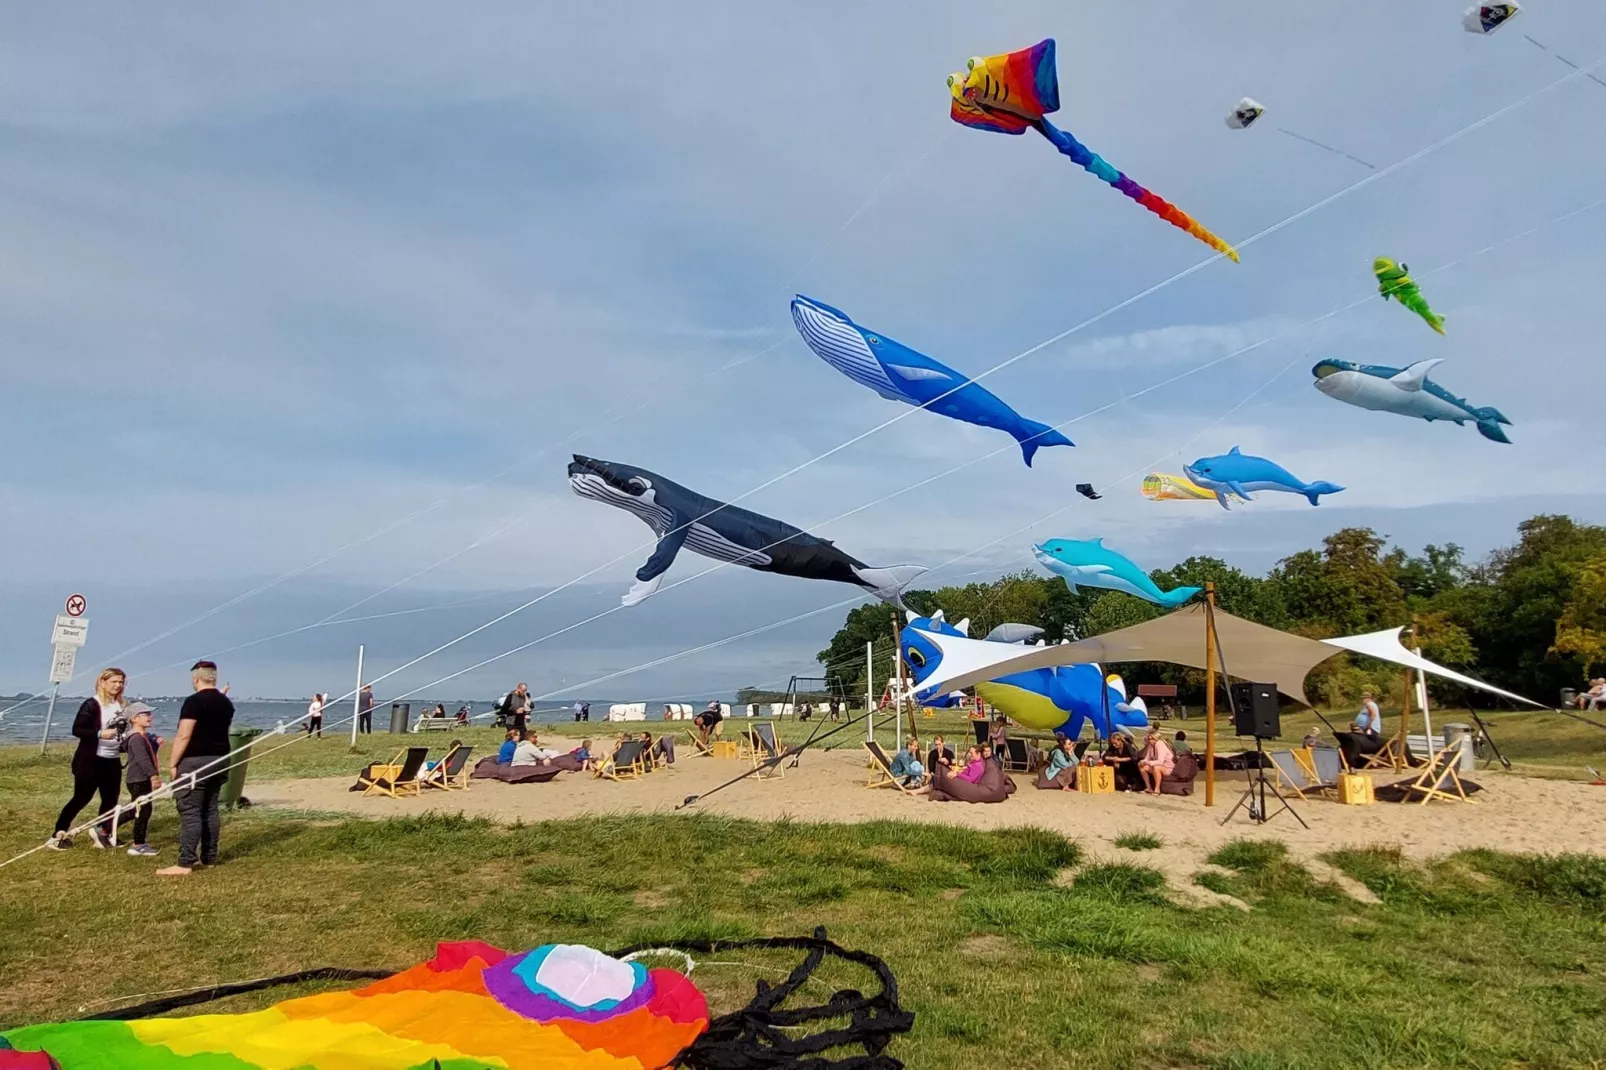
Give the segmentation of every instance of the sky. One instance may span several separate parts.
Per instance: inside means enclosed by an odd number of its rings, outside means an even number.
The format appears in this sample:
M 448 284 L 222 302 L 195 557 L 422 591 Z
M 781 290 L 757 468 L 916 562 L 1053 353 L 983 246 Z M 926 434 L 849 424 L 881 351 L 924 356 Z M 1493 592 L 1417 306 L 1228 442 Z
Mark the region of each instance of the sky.
M 1606 245 L 1606 197 L 1606 85 L 1566 74 L 1606 56 L 1606 8 L 1586 0 L 1538 0 L 1495 36 L 1464 33 L 1460 2 L 1212 5 L 1133 0 L 1114 5 L 820 2 L 808 5 L 477 4 L 387 3 L 37 7 L 0 13 L 0 305 L 5 391 L 0 450 L 0 692 L 45 688 L 50 618 L 69 592 L 85 593 L 93 628 L 80 667 L 118 661 L 147 695 L 181 691 L 189 661 L 215 654 L 240 695 L 345 691 L 358 643 L 386 679 L 377 689 L 492 697 L 512 683 L 629 698 L 777 683 L 807 672 L 858 591 L 728 568 L 668 589 L 714 563 L 683 553 L 655 599 L 614 610 L 651 546 L 639 521 L 569 492 L 563 472 L 570 451 L 631 463 L 826 536 L 868 563 L 938 565 L 927 586 L 1029 568 L 1032 540 L 1100 536 L 1148 568 L 1207 553 L 1257 572 L 1341 526 L 1369 524 L 1407 548 L 1454 541 L 1482 555 L 1537 511 L 1606 522 L 1599 476 L 1599 295 Z M 786 307 L 798 291 L 972 375 L 1006 362 L 985 384 L 1030 417 L 1064 427 L 1077 448 L 1044 450 L 1029 470 L 1009 438 L 885 401 L 829 369 L 795 335 Z M 1057 38 L 1064 128 L 1231 242 L 1291 222 L 1182 278 L 1211 252 L 1081 171 L 1037 138 L 988 135 L 949 122 L 945 78 L 969 57 L 1022 47 Z M 1459 428 L 1348 408 L 1312 390 L 1309 368 L 1323 356 L 1399 366 L 1438 356 L 1437 382 L 1512 419 L 1510 447 Z M 1317 507 L 1277 494 L 1236 510 L 1142 499 L 1141 476 L 1236 446 L 1347 489 Z M 1449 326 L 1444 338 L 1374 292 L 1371 259 L 1405 260 Z M 1229 131 L 1223 116 L 1246 94 L 1269 109 L 1251 131 Z M 537 598 L 538 602 L 405 669 L 406 663 Z M 1374 170 L 1283 133 L 1341 148 Z

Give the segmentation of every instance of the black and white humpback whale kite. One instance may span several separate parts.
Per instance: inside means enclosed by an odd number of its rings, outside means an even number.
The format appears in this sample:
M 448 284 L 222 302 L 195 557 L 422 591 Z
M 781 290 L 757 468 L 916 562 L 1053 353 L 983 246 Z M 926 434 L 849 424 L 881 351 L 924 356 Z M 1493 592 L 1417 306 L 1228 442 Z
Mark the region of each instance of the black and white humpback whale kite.
M 635 605 L 655 593 L 682 546 L 700 555 L 761 571 L 855 584 L 902 608 L 903 589 L 928 569 L 910 564 L 875 569 L 844 553 L 833 544 L 774 518 L 708 498 L 649 471 L 637 467 L 575 455 L 568 469 L 569 484 L 576 494 L 630 511 L 649 526 L 660 539 L 654 552 L 636 574 L 636 582 L 622 599 L 623 606 Z

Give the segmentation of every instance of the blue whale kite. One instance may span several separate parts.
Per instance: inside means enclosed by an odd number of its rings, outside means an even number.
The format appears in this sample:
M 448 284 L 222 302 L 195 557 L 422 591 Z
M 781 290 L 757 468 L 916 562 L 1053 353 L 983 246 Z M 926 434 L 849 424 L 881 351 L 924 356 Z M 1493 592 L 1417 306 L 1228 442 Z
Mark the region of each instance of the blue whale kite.
M 842 311 L 798 294 L 790 306 L 797 330 L 816 355 L 845 376 L 887 398 L 965 422 L 1006 432 L 1020 443 L 1025 463 L 1030 468 L 1035 451 L 1044 446 L 1074 446 L 1070 440 L 1049 425 L 1025 418 L 975 381 L 931 358 L 858 325 Z
M 1041 565 L 1063 579 L 1073 595 L 1082 586 L 1124 592 L 1168 608 L 1180 606 L 1199 593 L 1202 588 L 1191 586 L 1163 591 L 1130 559 L 1103 546 L 1101 538 L 1087 541 L 1055 539 L 1034 547 L 1034 554 Z
M 1250 501 L 1250 491 L 1277 491 L 1302 494 L 1314 505 L 1318 505 L 1320 495 L 1341 492 L 1344 487 L 1325 481 L 1305 483 L 1282 467 L 1267 459 L 1242 453 L 1235 445 L 1228 454 L 1201 458 L 1184 467 L 1184 474 L 1197 485 L 1213 492 L 1224 509 L 1228 509 L 1228 491 Z
M 1324 359 L 1312 368 L 1317 390 L 1333 399 L 1362 408 L 1420 418 L 1429 422 L 1440 420 L 1462 425 L 1471 420 L 1481 436 L 1499 443 L 1511 443 L 1500 425 L 1510 425 L 1510 421 L 1494 407 L 1474 407 L 1427 378 L 1427 373 L 1444 358 L 1435 358 L 1415 363 L 1403 369 L 1386 366 L 1357 364 L 1344 360 Z
M 865 587 L 882 600 L 902 607 L 902 589 L 928 569 L 916 564 L 874 568 L 839 550 L 835 545 L 784 522 L 704 496 L 649 471 L 637 467 L 574 455 L 567 478 L 575 494 L 627 510 L 649 525 L 658 537 L 657 548 L 636 574 L 637 581 L 622 599 L 623 606 L 635 605 L 655 593 L 682 547 L 718 561 L 801 578 L 830 580 Z

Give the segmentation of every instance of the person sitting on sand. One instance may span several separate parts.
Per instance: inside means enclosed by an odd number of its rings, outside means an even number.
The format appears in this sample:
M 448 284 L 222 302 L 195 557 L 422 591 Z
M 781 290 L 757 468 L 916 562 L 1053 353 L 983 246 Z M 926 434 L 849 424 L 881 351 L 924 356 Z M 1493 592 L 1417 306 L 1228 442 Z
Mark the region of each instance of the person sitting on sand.
M 1191 745 L 1187 740 L 1186 731 L 1180 730 L 1176 732 L 1172 746 L 1173 753 L 1177 756 L 1188 755 L 1193 755 L 1193 749 Z
M 1307 731 L 1302 740 L 1302 748 L 1311 749 L 1321 746 L 1321 732 L 1319 726 L 1312 726 Z
M 1109 746 L 1102 758 L 1103 764 L 1111 766 L 1114 772 L 1115 787 L 1117 791 L 1144 791 L 1144 781 L 1137 767 L 1138 756 L 1130 738 L 1124 732 L 1116 731 L 1110 735 Z
M 946 744 L 942 735 L 935 735 L 932 741 L 932 747 L 928 754 L 925 767 L 930 775 L 935 775 L 938 771 L 951 772 L 955 756 L 953 749 Z
M 525 739 L 516 745 L 510 765 L 515 766 L 550 765 L 553 758 L 558 757 L 558 752 L 547 748 L 540 747 L 537 735 L 531 732 Z
M 1164 776 L 1174 771 L 1175 756 L 1169 745 L 1160 736 L 1159 728 L 1151 725 L 1146 733 L 1145 744 L 1137 764 L 1139 773 L 1144 781 L 1146 794 L 1159 795 L 1161 782 Z
M 496 765 L 507 765 L 511 763 L 519 741 L 520 733 L 515 729 L 511 728 L 507 730 L 505 741 L 501 744 L 496 757 Z
M 905 787 L 918 787 L 926 781 L 926 769 L 919 757 L 919 743 L 917 737 L 909 736 L 905 747 L 896 754 L 890 763 L 889 772 L 892 777 Z
M 973 784 L 979 781 L 986 770 L 986 758 L 982 749 L 976 745 L 967 749 L 965 768 L 954 777 Z
M 1058 740 L 1058 745 L 1049 752 L 1047 763 L 1039 773 L 1035 785 L 1039 789 L 1076 790 L 1077 764 L 1074 748 L 1074 741 L 1069 737 L 1061 735 Z

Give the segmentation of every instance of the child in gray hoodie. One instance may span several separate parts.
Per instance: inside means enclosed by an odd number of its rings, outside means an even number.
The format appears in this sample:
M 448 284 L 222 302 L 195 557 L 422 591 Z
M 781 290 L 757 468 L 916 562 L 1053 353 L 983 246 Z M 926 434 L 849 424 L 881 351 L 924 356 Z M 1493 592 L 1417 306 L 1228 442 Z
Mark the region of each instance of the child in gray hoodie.
M 137 801 L 161 786 L 157 755 L 162 741 L 150 732 L 153 710 L 146 703 L 134 702 L 124 711 L 129 721 L 129 730 L 122 745 L 128 756 L 125 777 L 131 800 Z M 147 801 L 136 808 L 133 829 L 133 845 L 126 851 L 132 857 L 153 857 L 159 852 L 145 841 L 152 807 Z

